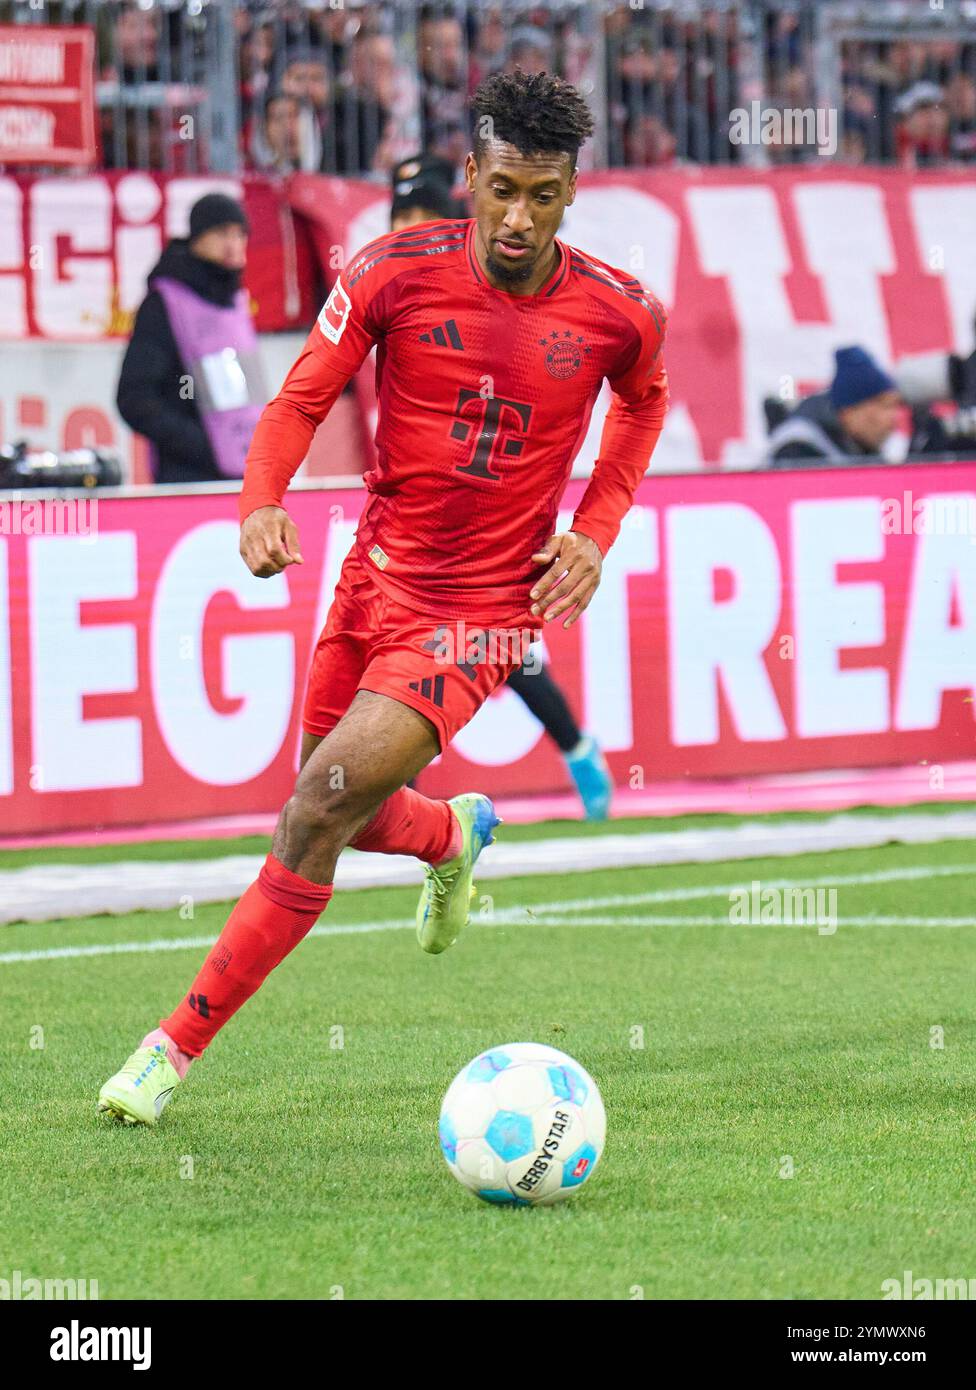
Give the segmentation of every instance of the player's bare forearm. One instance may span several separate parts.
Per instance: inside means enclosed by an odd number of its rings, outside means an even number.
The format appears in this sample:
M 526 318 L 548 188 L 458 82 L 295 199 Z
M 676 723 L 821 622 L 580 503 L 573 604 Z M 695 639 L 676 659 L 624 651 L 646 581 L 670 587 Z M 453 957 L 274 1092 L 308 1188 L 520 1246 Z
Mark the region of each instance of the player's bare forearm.
M 572 531 L 554 535 L 541 550 L 532 556 L 534 563 L 549 565 L 545 572 L 535 584 L 530 594 L 532 601 L 531 614 L 543 617 L 543 622 L 550 622 L 568 613 L 562 627 L 570 628 L 587 608 L 600 583 L 603 558 L 600 548 L 592 538 L 582 533 Z
M 289 565 L 303 563 L 297 528 L 285 510 L 278 506 L 263 506 L 250 513 L 241 525 L 240 553 L 252 574 L 258 577 L 270 577 L 280 572 Z

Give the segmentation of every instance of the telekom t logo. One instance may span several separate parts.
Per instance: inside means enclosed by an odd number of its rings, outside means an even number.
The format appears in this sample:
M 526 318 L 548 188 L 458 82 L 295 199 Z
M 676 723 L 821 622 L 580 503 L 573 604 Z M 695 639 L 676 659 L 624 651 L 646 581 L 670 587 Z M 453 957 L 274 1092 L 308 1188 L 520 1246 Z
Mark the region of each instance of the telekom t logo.
M 460 388 L 450 438 L 467 443 L 474 437 L 475 446 L 467 462 L 457 467 L 456 472 L 498 481 L 500 475 L 489 467 L 492 460 L 500 455 L 517 458 L 522 452 L 530 421 L 532 409 L 530 405 L 492 395 L 485 397 L 478 391 Z

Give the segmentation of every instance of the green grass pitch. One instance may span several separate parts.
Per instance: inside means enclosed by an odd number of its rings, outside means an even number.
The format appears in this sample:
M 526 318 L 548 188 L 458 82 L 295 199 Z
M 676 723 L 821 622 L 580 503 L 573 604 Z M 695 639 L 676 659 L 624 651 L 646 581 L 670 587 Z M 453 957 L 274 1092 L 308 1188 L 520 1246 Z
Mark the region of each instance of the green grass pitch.
M 972 843 L 959 842 L 734 863 L 486 881 L 492 900 L 452 952 L 425 958 L 405 923 L 414 913 L 414 889 L 339 894 L 321 925 L 374 928 L 309 938 L 221 1034 L 153 1131 L 120 1129 L 95 1114 L 97 1087 L 188 987 L 204 947 L 0 964 L 0 1277 L 97 1279 L 101 1298 L 747 1298 L 879 1298 L 887 1278 L 971 1276 L 976 1229 L 972 1187 L 974 1088 Z M 497 1209 L 479 1202 L 452 1179 L 436 1144 L 439 1100 L 457 1069 L 486 1046 L 520 1040 L 546 1041 L 575 1055 L 598 1079 L 608 1111 L 608 1145 L 595 1175 L 570 1201 L 551 1209 Z M 198 907 L 192 920 L 159 911 L 0 929 L 0 952 L 216 936 L 228 907 Z M 730 925 L 728 885 L 754 881 L 837 884 L 840 925 L 833 935 L 808 927 Z

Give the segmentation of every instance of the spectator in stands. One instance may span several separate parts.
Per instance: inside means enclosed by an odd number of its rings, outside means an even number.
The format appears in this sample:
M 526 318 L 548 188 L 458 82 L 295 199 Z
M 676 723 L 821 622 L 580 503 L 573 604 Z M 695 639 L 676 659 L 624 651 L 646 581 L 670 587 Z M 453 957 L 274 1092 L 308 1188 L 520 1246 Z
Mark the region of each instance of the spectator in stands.
M 345 5 L 326 6 L 310 16 L 313 42 L 324 50 L 333 77 L 338 81 L 346 71 L 351 45 L 356 35 L 361 32 L 362 18 L 357 7 L 353 7 L 348 1 Z
M 608 46 L 607 57 L 607 87 L 609 102 L 609 154 L 612 167 L 630 163 L 627 152 L 628 132 L 644 113 L 653 111 L 654 93 L 653 80 L 657 74 L 656 57 L 650 37 L 627 33 L 620 41 Z
M 623 149 L 624 163 L 630 167 L 643 168 L 664 166 L 674 163 L 677 144 L 675 136 L 659 117 L 648 112 L 642 113 L 636 112 L 628 118 L 623 131 Z
M 510 48 L 505 70 L 511 72 L 517 68 L 529 74 L 538 74 L 555 71 L 552 37 L 536 25 L 526 24 L 518 27 L 512 31 Z
M 689 90 L 690 71 L 676 47 L 662 47 L 658 57 L 653 109 L 663 129 L 675 141 L 675 152 L 683 152 L 690 160 L 708 159 L 708 124 L 705 112 L 697 101 L 692 100 Z
M 595 32 L 596 27 L 583 9 L 568 9 L 563 12 L 555 12 L 552 17 L 553 28 L 552 33 L 555 51 L 558 55 L 557 70 L 559 76 L 584 90 L 591 91 L 594 75 L 594 64 L 596 51 Z
M 150 441 L 154 481 L 175 484 L 241 477 L 251 434 L 267 398 L 257 356 L 257 341 L 241 277 L 246 263 L 248 224 L 242 206 L 224 194 L 211 193 L 198 200 L 190 211 L 189 238 L 171 240 L 148 279 L 148 291 L 136 316 L 132 337 L 123 361 L 117 393 L 118 410 L 128 425 Z
M 464 90 L 466 65 L 464 34 L 460 20 L 451 5 L 430 4 L 424 7 L 420 14 L 418 40 L 421 76 L 430 89 L 442 87 L 452 92 Z
M 309 104 L 285 93 L 273 92 L 266 99 L 262 116 L 254 123 L 250 144 L 250 156 L 254 168 L 261 171 L 285 175 L 297 172 L 315 172 L 321 169 L 323 161 L 322 135 L 315 113 Z
M 409 6 L 390 0 L 242 0 L 231 8 L 239 41 L 242 149 L 262 146 L 265 102 L 271 90 L 299 99 L 316 117 L 323 170 L 345 174 L 385 170 L 418 141 L 458 163 L 470 145 L 468 103 L 477 80 L 504 67 L 555 71 L 577 84 L 593 79 L 594 32 L 603 26 L 609 164 L 647 166 L 674 157 L 717 163 L 737 158 L 742 147 L 727 142 L 729 112 L 752 99 L 741 87 L 740 28 L 749 7 L 681 6 L 653 0 L 590 7 L 584 2 L 546 5 L 527 0 L 424 0 Z M 893 39 L 839 41 L 844 110 L 839 158 L 851 162 L 896 160 L 909 168 L 976 159 L 976 41 L 961 24 L 939 39 L 892 27 Z M 218 6 L 206 5 L 199 21 L 181 0 L 126 0 L 90 9 L 98 14 L 103 143 L 106 167 L 172 168 L 191 147 L 175 138 L 168 109 L 154 105 L 147 83 L 206 83 L 205 48 L 195 30 Z M 763 88 L 771 104 L 803 109 L 816 103 L 812 87 L 815 0 L 793 3 L 763 5 L 757 42 Z M 267 167 L 307 167 L 310 142 L 294 107 L 277 110 L 278 138 L 263 142 Z M 416 25 L 417 59 L 409 95 L 398 63 L 396 106 L 376 88 L 389 89 L 398 36 L 412 34 Z M 813 158 L 808 145 L 769 149 L 775 162 Z
M 929 81 L 920 81 L 912 86 L 896 103 L 895 110 L 899 120 L 896 133 L 896 149 L 899 162 L 906 168 L 924 167 L 943 162 L 947 159 L 949 151 L 949 117 L 942 88 Z
M 768 11 L 766 17 L 767 32 L 766 47 L 767 63 L 770 71 L 774 74 L 783 69 L 802 65 L 805 58 L 805 50 L 801 25 L 801 16 L 797 13 L 788 10 L 783 12 Z
M 659 74 L 655 48 L 650 36 L 635 34 L 626 37 L 621 45 L 616 66 L 618 84 L 623 90 L 626 98 L 627 90 L 641 90 Z
M 106 106 L 100 109 L 99 117 L 103 168 L 108 169 L 173 169 L 173 143 L 168 138 L 169 132 L 164 130 L 163 113 L 158 109 L 136 109 L 114 106 Z
M 685 86 L 686 68 L 680 55 L 674 47 L 662 47 L 658 55 L 657 72 L 657 80 L 661 83 L 665 103 L 676 101 L 678 92 Z
M 127 5 L 118 10 L 111 28 L 108 64 L 102 70 L 102 80 L 115 80 L 127 86 L 149 81 L 158 81 L 158 54 L 161 35 L 161 18 L 159 8 L 148 9 L 134 5 Z
M 168 168 L 161 112 L 136 99 L 144 84 L 159 82 L 159 56 L 162 33 L 160 12 L 127 5 L 118 9 L 102 31 L 105 59 L 99 75 L 106 95 L 115 88 L 115 102 L 100 106 L 99 117 L 104 168 Z
M 959 71 L 948 82 L 945 93 L 946 108 L 950 117 L 949 152 L 951 160 L 963 162 L 976 162 L 976 82 L 968 72 Z
M 477 31 L 474 50 L 471 59 L 471 87 L 477 87 L 481 81 L 504 67 L 507 55 L 507 34 L 504 14 L 501 8 L 496 6 L 482 14 Z
M 240 55 L 242 124 L 246 124 L 259 115 L 264 99 L 272 80 L 271 76 L 274 62 L 275 39 L 273 17 L 266 12 L 257 16 L 242 31 L 240 41 Z M 246 12 L 238 11 L 239 17 Z
M 336 171 L 348 175 L 370 171 L 389 171 L 393 162 L 391 143 L 392 112 L 397 96 L 397 61 L 395 41 L 392 34 L 363 28 L 352 42 L 347 73 L 341 84 L 336 103 Z
M 608 44 L 616 43 L 622 40 L 630 31 L 634 21 L 634 11 L 632 7 L 624 2 L 607 10 L 603 21 L 606 40 Z
M 901 401 L 895 382 L 864 349 L 855 346 L 838 350 L 835 355 L 835 375 L 829 391 L 808 397 L 773 430 L 768 441 L 767 462 L 771 468 L 813 466 L 825 462 L 837 464 L 856 462 L 866 457 L 877 457 L 894 431 Z
M 888 45 L 884 61 L 892 76 L 893 85 L 903 91 L 923 80 L 935 80 L 936 74 L 931 67 L 931 50 L 929 46 L 916 40 L 902 40 Z
M 861 166 L 868 162 L 869 155 L 869 128 L 865 122 L 852 118 L 846 124 L 841 134 L 837 158 L 840 163 L 855 166 Z
M 707 160 L 710 148 L 708 124 L 702 104 L 691 99 L 688 88 L 689 74 L 678 48 L 668 45 L 656 45 L 650 35 L 633 33 L 624 40 L 610 73 L 611 93 L 619 92 L 619 100 L 611 105 L 610 164 L 645 167 L 672 163 L 678 153 L 697 160 Z M 679 37 L 671 32 L 672 41 L 677 42 Z
M 310 113 L 315 123 L 318 147 L 320 151 L 318 166 L 330 172 L 338 171 L 333 110 L 333 86 L 327 59 L 323 51 L 306 46 L 293 46 L 285 50 L 277 62 L 273 84 L 275 92 L 296 99 L 303 113 Z M 310 144 L 303 134 L 303 148 L 310 152 Z M 284 120 L 283 114 L 275 112 L 276 116 Z
M 799 66 L 780 73 L 774 85 L 769 109 L 778 111 L 784 118 L 766 142 L 766 153 L 773 164 L 802 163 L 817 156 L 817 146 L 810 140 L 811 133 L 805 122 L 786 118 L 788 112 L 812 110 L 814 105 L 810 84 L 806 71 Z
M 866 152 L 869 147 L 871 129 L 876 126 L 878 111 L 877 103 L 874 95 L 868 87 L 860 82 L 852 82 L 844 89 L 844 102 L 842 118 L 842 128 L 844 132 L 856 132 L 864 138 Z
M 451 5 L 431 4 L 421 10 L 418 28 L 418 59 L 420 82 L 421 140 L 427 150 L 460 165 L 470 146 L 468 99 L 468 74 L 464 32 L 460 21 Z
M 332 84 L 328 62 L 323 52 L 312 48 L 289 49 L 279 65 L 275 85 L 278 90 L 309 104 L 321 121 L 327 120 L 332 92 Z

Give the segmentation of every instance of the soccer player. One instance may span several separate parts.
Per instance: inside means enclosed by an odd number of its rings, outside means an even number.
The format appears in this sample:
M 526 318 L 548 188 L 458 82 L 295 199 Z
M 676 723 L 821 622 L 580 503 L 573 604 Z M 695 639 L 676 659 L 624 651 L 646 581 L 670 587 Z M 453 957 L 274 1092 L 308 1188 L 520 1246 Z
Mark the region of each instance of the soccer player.
M 530 659 L 510 673 L 506 686 L 518 696 L 556 744 L 575 784 L 588 819 L 603 820 L 608 817 L 613 788 L 613 782 L 607 762 L 595 739 L 581 731 L 572 714 L 567 699 L 548 668 L 538 660 Z M 393 197 L 391 209 L 391 231 L 401 231 L 423 222 L 464 217 L 465 209 L 452 195 L 454 172 L 451 162 L 440 157 L 418 154 L 400 162 L 392 171 Z
M 436 802 L 407 787 L 520 661 L 546 622 L 576 623 L 599 585 L 603 556 L 616 537 L 661 431 L 667 403 L 662 306 L 633 278 L 562 242 L 555 234 L 576 191 L 578 150 L 593 128 L 587 104 L 571 85 L 547 75 L 516 72 L 490 77 L 474 95 L 475 143 L 464 164 L 474 219 L 435 221 L 375 239 L 342 270 L 303 351 L 255 430 L 240 498 L 241 554 L 254 575 L 268 577 L 302 561 L 298 531 L 283 506 L 284 495 L 319 423 L 376 342 L 378 390 L 377 466 L 365 477 L 369 497 L 312 660 L 304 708 L 302 767 L 259 876 L 239 900 L 188 992 L 100 1091 L 99 1107 L 130 1123 L 154 1124 L 195 1058 L 312 926 L 331 898 L 336 859 L 345 846 L 415 856 L 427 866 L 416 918 L 420 946 L 433 954 L 450 947 L 467 921 L 474 866 L 497 821 L 489 798 L 474 793 Z M 568 532 L 552 534 L 559 501 L 604 378 L 614 390 L 594 471 Z

